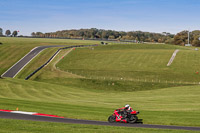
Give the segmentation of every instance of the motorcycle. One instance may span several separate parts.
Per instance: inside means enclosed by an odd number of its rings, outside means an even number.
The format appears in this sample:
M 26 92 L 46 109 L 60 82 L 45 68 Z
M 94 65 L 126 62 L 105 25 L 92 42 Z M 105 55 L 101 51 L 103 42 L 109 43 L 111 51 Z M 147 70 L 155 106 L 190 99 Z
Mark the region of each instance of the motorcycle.
M 128 112 L 124 109 L 116 109 L 112 115 L 108 117 L 108 121 L 109 123 L 120 122 L 129 123 L 133 124 L 131 123 L 136 123 L 138 121 L 138 117 L 137 116 L 139 113 L 139 111 L 134 111 Z

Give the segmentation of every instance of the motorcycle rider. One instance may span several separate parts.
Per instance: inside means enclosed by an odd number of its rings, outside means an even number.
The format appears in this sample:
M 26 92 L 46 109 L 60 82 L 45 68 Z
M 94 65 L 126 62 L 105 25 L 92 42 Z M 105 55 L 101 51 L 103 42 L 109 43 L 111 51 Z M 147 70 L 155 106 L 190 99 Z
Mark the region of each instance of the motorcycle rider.
M 117 116 L 116 119 L 117 122 L 121 121 L 127 123 L 126 117 L 128 113 L 130 113 L 134 110 L 128 105 L 130 104 L 126 104 L 125 107 L 120 108 L 115 110 L 114 112 L 116 115 Z M 122 116 L 123 115 L 125 116 Z
M 125 106 L 125 111 L 128 113 L 130 113 L 134 110 L 129 106 L 131 105 L 127 104 Z

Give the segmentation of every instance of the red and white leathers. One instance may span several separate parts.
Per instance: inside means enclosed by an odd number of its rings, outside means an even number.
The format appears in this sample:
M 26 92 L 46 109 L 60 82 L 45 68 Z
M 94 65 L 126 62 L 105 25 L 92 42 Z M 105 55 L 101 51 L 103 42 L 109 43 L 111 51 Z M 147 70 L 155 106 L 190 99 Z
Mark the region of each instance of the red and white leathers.
M 130 106 L 125 110 L 129 113 L 131 113 L 133 110 Z

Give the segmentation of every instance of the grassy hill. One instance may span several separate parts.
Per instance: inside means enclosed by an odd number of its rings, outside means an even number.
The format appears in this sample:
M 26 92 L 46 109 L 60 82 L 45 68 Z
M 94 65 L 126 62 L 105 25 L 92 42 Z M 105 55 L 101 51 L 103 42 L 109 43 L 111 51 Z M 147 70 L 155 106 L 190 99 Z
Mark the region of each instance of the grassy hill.
M 1 41 L 2 45 L 0 45 L 0 76 L 4 72 L 10 67 L 14 64 L 25 55 L 32 49 L 35 47 L 39 46 L 54 45 L 78 45 L 91 44 L 100 43 L 97 41 L 84 41 L 78 40 L 60 39 L 55 39 L 37 38 L 23 38 L 5 37 L 0 37 L 0 43 Z
M 199 52 L 179 46 L 150 44 L 151 45 L 139 44 L 126 45 L 113 45 L 84 48 L 77 48 L 69 52 L 69 50 L 63 50 L 55 57 L 53 61 L 46 66 L 29 80 L 25 82 L 24 78 L 30 73 L 42 64 L 55 52 L 55 48 L 45 50 L 41 53 L 33 60 L 19 73 L 15 79 L 6 78 L 0 80 L 0 108 L 15 110 L 18 106 L 19 110 L 53 114 L 71 118 L 85 119 L 106 121 L 108 116 L 112 114 L 115 109 L 123 106 L 128 103 L 135 109 L 141 112 L 139 117 L 144 119 L 144 123 L 149 124 L 157 124 L 191 126 L 200 126 L 200 105 L 199 107 L 200 100 L 199 96 L 200 92 L 200 86 L 196 85 L 199 81 L 199 75 L 195 73 L 199 70 Z M 53 39 L 36 40 L 34 45 L 27 45 L 30 49 L 47 41 L 50 44 L 58 44 L 62 43 L 67 45 L 79 43 L 87 44 L 94 43 L 93 41 L 89 42 L 69 40 L 62 40 L 60 43 Z M 166 66 L 172 54 L 175 49 L 181 49 L 170 67 Z M 9 65 L 5 67 L 3 66 L 10 61 L 0 56 L 4 62 L 0 69 L 2 73 Z M 19 38 L 18 43 L 23 42 L 20 47 L 24 47 L 25 43 L 30 44 L 34 42 L 31 38 L 30 42 Z M 138 129 L 137 132 L 150 132 L 157 131 L 149 129 Z M 12 43 L 8 38 L 8 46 L 12 47 Z M 0 46 L 0 50 L 6 53 L 4 48 Z M 42 124 L 43 129 L 50 124 Z M 22 56 L 16 56 L 11 62 Z M 105 131 L 110 131 L 111 129 L 106 128 Z M 0 120 L 0 122 L 4 123 L 4 120 Z M 17 47 L 19 45 L 14 45 L 13 47 Z M 124 131 L 122 128 L 118 131 Z M 159 131 L 167 132 L 168 131 L 160 130 Z M 9 53 L 5 56 L 9 57 Z M 26 126 L 33 125 L 31 123 Z M 82 127 L 80 124 L 76 126 Z M 73 127 L 69 126 L 70 130 Z M 62 128 L 62 125 L 58 125 Z M 13 121 L 8 121 L 8 123 Z
M 180 47 L 168 45 L 150 45 L 138 44 L 136 45 L 115 45 L 103 47 L 97 47 L 92 50 L 87 48 L 83 49 L 78 49 L 70 53 L 67 57 L 57 64 L 57 67 L 64 71 L 72 72 L 72 73 L 86 77 L 91 77 L 95 79 L 104 79 L 102 78 L 110 79 L 121 80 L 120 79 L 132 81 L 142 80 L 145 81 L 166 82 L 185 83 L 190 82 L 191 84 L 195 82 L 200 82 L 200 75 L 195 73 L 200 70 L 200 60 L 198 57 L 200 56 L 200 52 L 192 50 L 184 49 Z M 174 51 L 177 48 L 181 49 L 171 66 L 169 67 L 166 66 Z
M 143 60 L 144 65 L 146 63 L 146 70 L 139 73 L 138 70 L 134 71 L 133 67 L 137 66 L 137 63 L 134 64 L 130 61 L 125 60 L 129 57 L 120 58 L 116 58 L 116 62 L 111 60 L 116 57 L 121 51 L 121 56 L 130 56 L 132 59 L 132 54 L 137 55 L 143 54 L 143 53 L 148 55 L 145 57 L 154 56 L 155 58 L 159 58 L 160 62 L 165 62 L 161 64 L 165 67 L 173 52 L 176 47 L 169 45 L 143 45 L 120 45 L 102 46 L 86 48 L 80 48 L 73 50 L 63 59 L 63 55 L 70 50 L 62 50 L 52 62 L 41 71 L 39 71 L 36 75 L 32 77 L 32 80 L 43 82 L 66 85 L 67 86 L 73 86 L 85 88 L 89 88 L 93 91 L 100 91 L 104 90 L 109 91 L 121 91 L 119 90 L 128 91 L 156 89 L 170 87 L 188 85 L 181 82 L 171 82 L 163 80 L 158 81 L 157 75 L 150 74 L 154 72 L 157 74 L 163 70 L 156 72 L 159 67 L 153 68 L 155 67 L 148 67 L 147 65 L 151 64 L 151 62 L 146 62 Z M 48 56 L 52 55 L 53 49 L 42 53 L 31 62 L 23 71 L 18 74 L 18 78 L 24 78 L 38 67 L 42 65 L 42 63 L 46 61 Z M 152 54 L 156 53 L 162 55 L 162 48 L 167 52 L 163 55 L 164 59 Z M 71 65 L 70 67 L 74 69 L 67 68 L 69 67 L 65 65 Z M 144 76 L 150 76 L 145 78 L 140 75 L 141 74 Z M 143 67 L 138 66 L 141 71 Z M 105 60 L 104 55 L 108 57 Z M 181 49 L 183 47 L 177 47 Z M 111 61 L 105 61 L 109 59 Z M 117 50 L 118 52 L 114 51 Z M 162 76 L 165 77 L 166 75 Z

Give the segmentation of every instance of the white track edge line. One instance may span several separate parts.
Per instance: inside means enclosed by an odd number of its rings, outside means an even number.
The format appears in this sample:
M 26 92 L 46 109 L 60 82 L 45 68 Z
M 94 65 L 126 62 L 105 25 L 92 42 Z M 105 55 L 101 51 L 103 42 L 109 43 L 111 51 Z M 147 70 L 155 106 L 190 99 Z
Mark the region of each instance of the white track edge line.
M 55 57 L 59 54 L 61 50 L 59 50 L 57 54 L 53 57 L 49 63 L 44 66 L 46 66 L 51 62 L 53 61 Z M 73 48 L 72 48 L 67 52 L 71 52 Z
M 73 49 L 72 47 L 69 51 L 68 50 L 66 55 L 64 55 L 64 57 L 70 53 Z M 54 68 L 55 66 L 55 65 L 62 59 L 59 59 L 58 62 L 55 63 Z M 59 53 L 61 51 L 60 49 Z
M 59 50 L 57 54 L 53 57 L 49 63 L 44 66 L 46 66 L 51 62 L 52 62 L 55 57 L 59 54 L 61 50 Z
M 23 114 L 30 115 L 36 114 L 38 112 L 31 112 L 19 111 L 11 111 L 11 113 Z
M 12 69 L 16 64 L 19 63 L 22 59 L 24 59 L 28 54 L 31 53 L 34 49 L 38 48 L 38 47 L 33 48 L 30 52 L 28 52 L 24 57 L 21 58 L 19 61 L 18 61 L 13 65 L 6 71 L 1 76 L 2 78 L 4 74 L 7 73 L 9 70 Z M 39 46 L 40 47 L 40 46 Z

